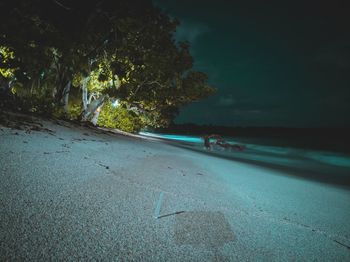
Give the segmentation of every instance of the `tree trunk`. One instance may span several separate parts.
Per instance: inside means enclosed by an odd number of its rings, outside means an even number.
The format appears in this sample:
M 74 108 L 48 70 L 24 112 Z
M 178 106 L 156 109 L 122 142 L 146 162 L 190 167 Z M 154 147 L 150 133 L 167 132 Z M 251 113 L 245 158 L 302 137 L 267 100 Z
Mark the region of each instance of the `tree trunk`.
M 30 96 L 31 97 L 32 97 L 34 92 L 35 87 L 34 89 L 35 84 L 35 80 L 34 79 L 31 81 Z
M 62 94 L 62 100 L 61 100 L 64 106 L 64 110 L 65 114 L 68 114 L 68 110 L 69 94 L 71 86 L 71 81 L 68 81 L 68 82 L 64 88 Z
M 56 103 L 60 102 L 62 98 L 61 96 L 62 94 L 62 77 L 61 68 L 60 64 L 56 61 L 52 64 L 52 66 L 50 67 L 55 68 L 56 71 L 53 92 L 52 90 L 52 95 Z
M 89 80 L 89 77 L 87 77 L 83 79 L 82 88 L 82 97 L 83 107 L 83 111 L 84 113 L 87 109 L 88 103 L 88 97 L 87 84 Z
M 100 106 L 102 106 L 105 100 L 108 96 L 109 95 L 102 95 L 97 99 L 93 101 L 88 105 L 86 110 L 84 111 L 83 112 L 82 117 L 82 121 L 87 121 L 96 111 Z
M 90 94 L 88 99 L 88 103 L 89 105 L 92 101 L 93 98 L 95 100 L 96 99 L 96 95 L 97 94 L 93 93 L 91 94 Z
M 93 124 L 94 125 L 96 126 L 98 121 L 99 115 L 101 111 L 101 109 L 103 105 L 103 104 L 99 106 L 94 113 L 94 115 L 91 121 Z

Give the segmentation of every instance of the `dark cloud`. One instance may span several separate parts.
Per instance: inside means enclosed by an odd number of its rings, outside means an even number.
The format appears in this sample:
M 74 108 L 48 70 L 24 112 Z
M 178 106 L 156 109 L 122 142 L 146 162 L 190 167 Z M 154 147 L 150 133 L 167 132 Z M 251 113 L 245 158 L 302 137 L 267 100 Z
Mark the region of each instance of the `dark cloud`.
M 230 107 L 235 104 L 235 99 L 231 96 L 233 95 L 228 95 L 230 96 L 221 96 L 218 101 L 217 104 L 217 106 L 222 107 Z
M 193 46 L 197 40 L 200 36 L 210 31 L 210 28 L 204 24 L 201 23 L 180 18 L 180 26 L 178 26 L 175 36 L 177 40 L 182 41 L 189 41 Z
M 180 18 L 183 22 L 177 34 L 178 39 L 189 39 L 192 43 L 191 51 L 195 60 L 195 68 L 208 74 L 210 84 L 218 88 L 218 94 L 182 109 L 177 121 L 214 124 L 237 125 L 320 126 L 350 126 L 346 116 L 350 114 L 350 36 L 348 28 L 350 21 L 350 2 L 342 1 L 260 1 L 256 0 L 240 1 L 226 1 L 222 0 L 212 1 L 158 0 L 158 4 L 171 14 Z

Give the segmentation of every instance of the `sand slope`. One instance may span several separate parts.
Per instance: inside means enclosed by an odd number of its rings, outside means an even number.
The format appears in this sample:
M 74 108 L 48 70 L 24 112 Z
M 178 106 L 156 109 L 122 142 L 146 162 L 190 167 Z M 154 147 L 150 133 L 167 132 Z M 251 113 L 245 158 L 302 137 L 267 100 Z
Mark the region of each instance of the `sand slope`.
M 337 261 L 350 261 L 350 191 L 346 188 L 285 175 L 282 172 L 208 155 L 177 147 L 156 140 L 113 134 L 60 121 L 56 122 L 30 117 L 19 124 L 3 123 L 0 130 L 0 260 L 29 260 L 33 261 L 62 260 L 165 261 L 292 261 L 298 260 Z

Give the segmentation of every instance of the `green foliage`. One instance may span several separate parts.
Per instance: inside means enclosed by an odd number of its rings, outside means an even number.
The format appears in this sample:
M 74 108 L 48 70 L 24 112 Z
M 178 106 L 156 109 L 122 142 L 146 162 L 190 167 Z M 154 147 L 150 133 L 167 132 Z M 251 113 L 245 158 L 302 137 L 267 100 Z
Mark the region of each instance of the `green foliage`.
M 82 107 L 81 104 L 71 103 L 69 103 L 69 107 L 68 112 L 69 113 L 68 118 L 71 120 L 78 120 L 80 117 L 82 111 Z
M 63 108 L 61 107 L 53 107 L 52 111 L 51 112 L 52 116 L 53 116 L 56 118 L 62 118 L 72 120 L 78 120 L 82 111 L 82 107 L 80 104 L 72 103 L 70 102 L 68 106 L 68 112 L 65 112 Z
M 65 113 L 65 117 L 71 120 L 78 120 L 80 117 L 82 110 L 83 110 L 81 100 L 81 93 L 79 89 L 77 88 L 72 87 L 72 88 L 69 95 L 68 112 Z
M 15 68 L 13 68 L 11 67 L 11 63 L 14 59 L 14 52 L 7 47 L 3 46 L 0 46 L 0 76 L 1 76 L 8 79 L 13 77 L 14 76 Z
M 41 113 L 45 114 L 49 114 L 55 110 L 55 105 L 50 92 L 50 88 L 35 88 L 34 83 L 32 87 L 27 87 L 18 82 L 17 82 L 12 86 L 11 91 L 19 102 L 18 107 L 22 110 Z
M 142 124 L 140 118 L 136 115 L 121 106 L 114 108 L 109 100 L 107 103 L 105 103 L 100 113 L 98 121 L 98 125 L 107 127 L 112 128 L 116 128 L 127 132 L 136 133 L 142 128 Z
M 56 1 L 38 0 L 33 1 L 21 0 L 5 0 L 0 2 L 0 16 L 3 21 L 0 25 L 0 76 L 14 84 L 12 91 L 32 109 L 38 111 L 42 110 L 73 119 L 78 118 L 82 113 L 82 92 L 75 92 L 80 88 L 88 91 L 88 95 L 97 99 L 105 95 L 120 100 L 123 106 L 114 110 L 109 103 L 103 107 L 99 124 L 110 127 L 115 127 L 133 132 L 144 126 L 166 126 L 173 120 L 182 106 L 211 95 L 215 90 L 207 84 L 207 76 L 202 72 L 191 71 L 193 60 L 189 50 L 189 42 L 176 43 L 173 36 L 179 21 L 172 19 L 153 6 L 151 0 L 138 1 L 134 0 L 120 0 L 64 1 L 66 7 Z M 63 110 L 65 93 L 65 87 L 70 81 L 73 86 L 70 90 L 68 107 Z
M 55 107 L 52 111 L 51 113 L 54 118 L 65 118 L 65 113 L 63 109 L 64 108 L 59 107 Z

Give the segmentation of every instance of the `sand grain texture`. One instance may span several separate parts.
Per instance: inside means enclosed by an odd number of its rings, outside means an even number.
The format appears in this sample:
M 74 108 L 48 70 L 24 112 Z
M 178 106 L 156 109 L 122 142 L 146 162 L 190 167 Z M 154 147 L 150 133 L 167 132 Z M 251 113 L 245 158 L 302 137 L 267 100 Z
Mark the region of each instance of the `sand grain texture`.
M 348 189 L 283 175 L 279 172 L 172 146 L 161 141 L 124 136 L 60 121 L 56 122 L 32 117 L 31 122 L 18 125 L 2 121 L 0 127 L 0 261 L 17 260 L 40 261 L 56 260 L 155 261 L 284 261 L 306 260 L 333 261 L 350 261 L 350 227 L 350 195 Z M 159 215 L 169 215 L 155 219 L 154 214 L 161 191 L 164 195 Z

